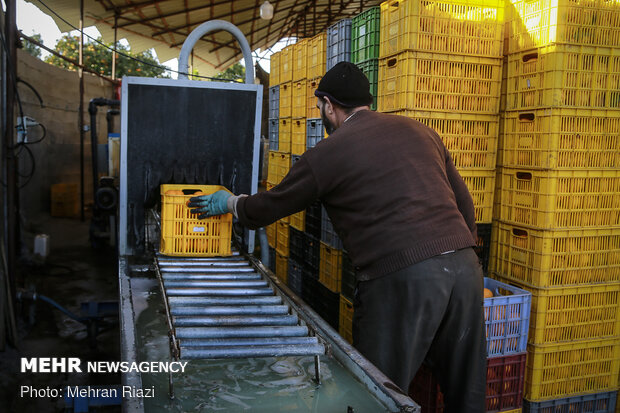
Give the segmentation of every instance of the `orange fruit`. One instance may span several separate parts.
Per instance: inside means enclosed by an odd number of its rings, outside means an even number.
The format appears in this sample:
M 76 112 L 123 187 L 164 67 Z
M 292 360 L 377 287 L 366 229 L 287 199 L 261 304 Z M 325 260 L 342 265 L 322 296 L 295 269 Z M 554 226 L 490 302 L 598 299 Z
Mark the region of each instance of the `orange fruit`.
M 493 297 L 493 294 L 491 290 L 487 288 L 484 288 L 484 298 L 489 298 Z

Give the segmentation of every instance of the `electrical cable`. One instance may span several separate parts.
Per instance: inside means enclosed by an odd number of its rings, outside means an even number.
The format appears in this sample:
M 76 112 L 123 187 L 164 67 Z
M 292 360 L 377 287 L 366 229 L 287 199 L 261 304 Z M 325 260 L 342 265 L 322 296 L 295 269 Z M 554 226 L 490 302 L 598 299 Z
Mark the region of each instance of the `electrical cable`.
M 41 0 L 37 0 L 41 4 L 62 21 L 70 27 L 79 32 L 83 35 L 87 37 L 91 40 L 99 44 L 109 50 L 122 56 L 132 60 L 136 61 L 145 65 L 166 70 L 167 71 L 179 74 L 205 79 L 216 81 L 230 81 L 227 79 L 223 79 L 205 76 L 198 75 L 194 75 L 190 73 L 183 73 L 172 69 L 165 66 L 158 65 L 151 63 L 143 61 L 137 58 L 118 51 L 116 48 L 113 48 L 94 38 L 84 32 L 70 23 L 57 13 Z

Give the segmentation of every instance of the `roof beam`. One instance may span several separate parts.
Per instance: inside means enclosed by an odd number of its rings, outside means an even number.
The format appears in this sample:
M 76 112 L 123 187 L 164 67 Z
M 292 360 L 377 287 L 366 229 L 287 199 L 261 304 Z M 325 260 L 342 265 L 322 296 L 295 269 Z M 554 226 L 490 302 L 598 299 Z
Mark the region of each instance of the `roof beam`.
M 203 22 L 196 22 L 172 28 L 169 30 L 179 30 L 186 29 L 193 26 L 201 24 Z M 237 27 L 254 21 L 257 17 L 252 17 L 254 18 L 247 19 L 243 21 L 234 23 Z M 234 13 L 241 13 L 254 10 L 256 14 L 256 7 L 252 6 L 253 7 L 249 7 L 235 11 Z M 232 16 L 232 12 L 224 15 L 214 16 L 218 19 L 221 19 Z M 279 11 L 286 11 L 296 6 L 293 4 L 282 9 Z M 166 31 L 162 31 L 151 34 L 155 36 L 161 35 L 166 33 Z

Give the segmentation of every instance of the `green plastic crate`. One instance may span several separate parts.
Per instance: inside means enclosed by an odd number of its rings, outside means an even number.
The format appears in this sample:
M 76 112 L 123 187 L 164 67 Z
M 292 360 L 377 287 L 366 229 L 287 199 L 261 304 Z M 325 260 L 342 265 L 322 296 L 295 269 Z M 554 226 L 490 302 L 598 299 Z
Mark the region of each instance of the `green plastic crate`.
M 373 102 L 371 106 L 372 111 L 377 109 L 377 99 L 378 77 L 378 59 L 374 59 L 372 60 L 360 63 L 357 63 L 357 65 L 360 69 L 367 77 L 369 81 L 370 85 L 370 91 L 373 97 Z
M 351 56 L 352 62 L 356 64 L 379 58 L 380 32 L 380 18 L 381 14 L 380 7 L 376 6 L 360 14 L 352 19 L 352 33 Z

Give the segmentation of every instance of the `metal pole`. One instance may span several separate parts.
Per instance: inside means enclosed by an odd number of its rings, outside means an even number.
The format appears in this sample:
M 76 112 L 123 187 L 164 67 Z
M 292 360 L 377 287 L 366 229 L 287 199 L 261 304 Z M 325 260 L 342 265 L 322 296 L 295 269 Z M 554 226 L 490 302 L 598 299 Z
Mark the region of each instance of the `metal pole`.
M 115 13 L 114 22 L 114 50 L 112 56 L 112 68 L 111 75 L 112 79 L 116 79 L 116 63 L 117 55 L 116 51 L 117 45 L 117 29 L 118 17 L 118 13 Z
M 84 9 L 84 1 L 80 0 L 80 13 L 79 28 L 80 34 L 78 68 L 79 84 L 79 98 L 78 123 L 80 138 L 80 200 L 81 214 L 80 212 L 81 221 L 85 220 L 84 210 L 85 206 L 84 197 L 85 185 L 84 144 L 84 122 L 83 118 L 84 100 L 84 92 L 83 63 L 83 31 Z
M 15 266 L 19 249 L 19 199 L 17 171 L 18 165 L 17 158 L 14 154 L 14 143 L 15 129 L 14 124 L 15 84 L 17 76 L 16 41 L 16 0 L 6 0 L 5 26 L 6 54 L 6 63 L 5 68 L 9 73 L 12 69 L 13 73 L 8 75 L 6 79 L 6 114 L 4 136 L 4 154 L 6 161 L 5 177 L 6 181 L 6 222 L 7 238 L 5 239 L 7 247 L 7 275 L 10 284 L 7 290 L 7 296 L 12 308 L 15 308 Z M 17 339 L 15 335 L 12 339 L 15 344 Z

